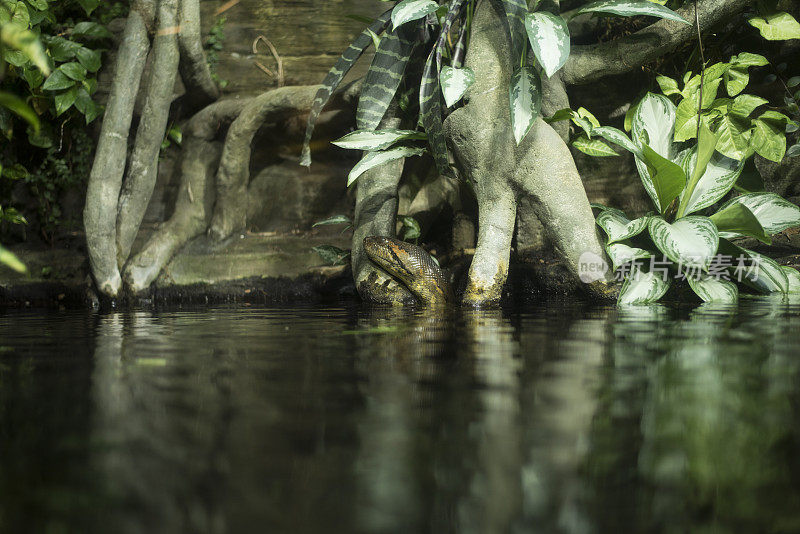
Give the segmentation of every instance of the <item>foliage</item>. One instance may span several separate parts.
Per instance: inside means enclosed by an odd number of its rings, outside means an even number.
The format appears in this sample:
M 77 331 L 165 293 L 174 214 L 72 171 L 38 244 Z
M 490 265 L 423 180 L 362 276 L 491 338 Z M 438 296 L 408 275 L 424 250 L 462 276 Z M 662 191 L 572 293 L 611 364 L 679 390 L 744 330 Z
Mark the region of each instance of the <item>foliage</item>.
M 222 16 L 217 18 L 214 24 L 211 28 L 205 41 L 204 46 L 206 57 L 211 73 L 212 78 L 222 90 L 230 83 L 220 78 L 217 73 L 217 67 L 219 63 L 219 54 L 223 49 L 224 42 L 226 38 L 224 27 L 227 21 L 226 17 Z
M 0 155 L 4 169 L 0 178 L 0 205 L 8 205 L 15 183 L 24 183 L 38 203 L 36 220 L 46 240 L 52 240 L 57 226 L 61 223 L 62 210 L 58 200 L 63 191 L 81 187 L 88 175 L 88 166 L 91 159 L 91 145 L 84 128 L 102 114 L 102 107 L 93 99 L 98 86 L 97 73 L 102 66 L 102 53 L 110 44 L 111 34 L 105 24 L 112 19 L 124 15 L 127 8 L 124 2 L 102 2 L 98 0 L 70 0 L 55 2 L 44 0 L 0 0 L 0 21 L 3 25 L 4 43 L 7 35 L 16 35 L 27 42 L 27 48 L 5 48 L 2 55 L 7 67 L 2 82 L 2 91 L 14 95 L 29 111 L 29 116 L 0 108 L 0 131 L 5 139 Z

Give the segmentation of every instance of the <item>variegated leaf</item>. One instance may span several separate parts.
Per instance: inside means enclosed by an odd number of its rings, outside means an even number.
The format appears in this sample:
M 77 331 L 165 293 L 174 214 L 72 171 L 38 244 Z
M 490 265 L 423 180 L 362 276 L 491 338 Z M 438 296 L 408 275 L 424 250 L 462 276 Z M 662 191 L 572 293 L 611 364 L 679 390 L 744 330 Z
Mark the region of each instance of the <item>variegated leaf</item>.
M 608 237 L 607 243 L 609 244 L 625 240 L 640 234 L 648 225 L 650 217 L 647 216 L 631 221 L 620 212 L 612 210 L 605 210 L 597 216 L 596 223 L 604 230 Z
M 753 260 L 753 265 L 743 268 L 743 273 L 744 281 L 756 289 L 766 293 L 787 293 L 790 287 L 787 275 L 783 268 L 773 260 L 768 257 L 747 249 L 740 249 Z
M 647 16 L 652 16 L 676 21 L 688 24 L 690 23 L 672 10 L 664 6 L 647 1 L 613 0 L 600 0 L 589 4 L 580 9 L 578 13 L 598 12 L 612 14 L 625 17 L 642 15 Z
M 510 92 L 510 101 L 512 125 L 516 142 L 520 143 L 530 130 L 540 113 L 542 96 L 541 83 L 538 72 L 531 67 L 526 67 L 517 68 L 511 79 Z
M 622 286 L 618 300 L 618 305 L 635 305 L 650 304 L 659 300 L 666 292 L 669 288 L 670 284 L 670 280 L 662 273 L 644 272 L 636 267 L 626 278 Z
M 623 243 L 612 243 L 606 247 L 607 254 L 612 262 L 613 269 L 615 270 L 626 263 L 640 259 L 650 258 L 653 255 L 648 251 L 644 249 L 636 247 L 632 247 Z
M 571 145 L 582 152 L 590 156 L 597 157 L 612 157 L 620 155 L 617 153 L 603 141 L 599 139 L 589 139 L 586 135 L 581 135 L 572 141 Z
M 677 264 L 688 266 L 699 266 L 705 269 L 716 253 L 719 243 L 718 230 L 712 221 L 705 217 L 691 216 L 680 219 L 671 224 L 659 217 L 653 217 L 649 223 L 649 232 L 654 243 L 665 256 Z
M 760 223 L 751 210 L 741 203 L 732 203 L 709 217 L 716 225 L 720 233 L 720 237 L 728 239 L 731 237 L 750 236 L 755 238 L 767 244 L 771 244 L 771 240 L 764 230 Z
M 464 68 L 458 69 L 446 66 L 441 69 L 440 80 L 445 101 L 446 107 L 451 107 L 460 100 L 475 82 L 475 75 L 471 68 Z
M 792 267 L 786 266 L 782 266 L 783 271 L 787 277 L 788 285 L 788 293 L 800 293 L 800 272 L 796 269 Z
M 436 11 L 439 7 L 437 3 L 433 0 L 403 0 L 394 7 L 391 17 L 394 30 L 404 24 L 411 21 L 420 19 Z
M 736 197 L 724 205 L 720 210 L 721 211 L 734 203 L 740 203 L 746 206 L 756 217 L 766 233 L 771 235 L 782 231 L 788 228 L 800 225 L 800 207 L 786 200 L 774 193 L 750 193 Z
M 518 61 L 522 54 L 522 49 L 525 44 L 526 35 L 525 18 L 528 12 L 527 4 L 525 0 L 503 0 L 503 4 L 506 15 L 511 42 L 512 57 L 514 61 Z
M 383 150 L 391 146 L 400 141 L 413 139 L 414 140 L 423 140 L 427 138 L 423 132 L 411 130 L 387 129 L 381 130 L 356 130 L 330 143 L 342 148 L 369 151 Z
M 566 63 L 570 52 L 570 36 L 568 27 L 563 18 L 548 12 L 527 13 L 525 21 L 526 30 L 534 53 L 545 73 L 549 78 Z
M 687 215 L 708 207 L 720 200 L 733 188 L 744 167 L 744 161 L 737 161 L 715 152 L 712 156 L 703 175 L 698 181 L 690 198 L 686 202 L 685 214 Z M 690 157 L 686 158 L 682 166 L 688 177 L 692 175 L 697 159 L 697 151 L 693 150 Z M 681 203 L 684 203 L 685 190 L 681 197 Z
M 596 127 L 592 129 L 592 134 L 597 135 L 627 150 L 632 153 L 641 157 L 641 149 L 631 141 L 631 139 L 622 131 L 616 128 L 607 126 L 600 127 Z
M 654 151 L 667 160 L 674 161 L 678 153 L 678 146 L 673 142 L 676 113 L 676 107 L 666 96 L 649 93 L 637 105 L 631 123 L 633 142 L 640 147 L 646 144 Z M 638 156 L 635 161 L 645 189 L 653 200 L 660 212 L 666 207 L 661 205 L 646 162 Z
M 424 153 L 425 149 L 413 147 L 397 147 L 385 151 L 367 152 L 363 158 L 354 166 L 348 176 L 347 187 L 351 185 L 365 172 L 373 168 L 398 159 L 420 155 Z
M 727 303 L 735 303 L 738 299 L 738 290 L 735 284 L 729 281 L 704 274 L 702 274 L 698 280 L 691 277 L 687 278 L 688 282 L 692 289 L 704 302 Z

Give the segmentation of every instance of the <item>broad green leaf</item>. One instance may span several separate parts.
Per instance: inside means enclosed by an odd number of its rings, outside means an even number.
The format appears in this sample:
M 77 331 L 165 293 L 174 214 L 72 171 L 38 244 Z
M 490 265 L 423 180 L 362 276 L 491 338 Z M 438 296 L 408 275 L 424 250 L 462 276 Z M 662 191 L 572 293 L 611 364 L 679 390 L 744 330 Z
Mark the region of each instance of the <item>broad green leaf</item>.
M 648 93 L 637 105 L 631 121 L 632 137 L 633 142 L 639 146 L 647 145 L 664 159 L 674 160 L 678 152 L 678 146 L 673 142 L 676 111 L 676 107 L 666 96 Z M 644 158 L 637 157 L 635 161 L 644 186 L 647 192 L 653 200 L 660 212 L 668 206 L 659 205 L 659 196 L 656 190 Z
M 386 129 L 382 130 L 356 130 L 330 143 L 342 148 L 369 151 L 374 151 L 383 150 L 390 147 L 398 142 L 405 140 L 422 140 L 426 139 L 426 135 L 422 132 L 411 130 Z
M 448 66 L 444 66 L 440 75 L 440 80 L 445 101 L 447 108 L 451 107 L 460 100 L 475 82 L 475 75 L 471 68 L 464 68 L 458 69 Z
M 800 24 L 789 13 L 783 12 L 779 12 L 762 17 L 755 17 L 748 20 L 748 23 L 757 28 L 763 37 L 768 40 L 779 40 L 800 39 Z
M 751 134 L 752 136 L 750 121 L 739 118 L 733 115 L 726 115 L 721 118 L 718 127 L 717 132 L 719 136 L 716 149 L 729 158 L 739 161 L 744 160 L 751 154 L 750 143 Z
M 676 263 L 688 266 L 698 266 L 705 269 L 715 254 L 716 254 L 719 242 L 718 230 L 712 221 L 706 217 L 690 216 L 678 220 L 672 224 L 659 217 L 653 217 L 648 224 L 651 237 L 658 248 L 671 260 Z
M 704 302 L 727 303 L 735 303 L 738 299 L 738 290 L 735 284 L 729 281 L 720 278 L 716 278 L 705 274 L 701 274 L 700 278 L 696 280 L 691 277 L 687 278 L 689 284 L 692 289 Z
M 55 70 L 47 79 L 41 89 L 55 91 L 69 88 L 75 85 L 75 81 L 69 78 L 65 73 L 60 70 Z
M 767 234 L 772 235 L 791 227 L 800 226 L 800 208 L 794 204 L 773 193 L 749 193 L 737 197 L 731 200 L 722 207 L 720 211 L 724 210 L 733 204 L 740 203 L 747 207 L 755 216 Z
M 40 125 L 39 119 L 35 112 L 20 98 L 12 94 L 5 92 L 0 92 L 0 106 L 9 110 L 17 115 L 26 121 L 38 132 Z
M 58 62 L 65 62 L 71 60 L 76 56 L 77 52 L 82 46 L 78 43 L 66 39 L 62 37 L 54 37 L 48 41 L 48 50 L 53 59 Z
M 668 96 L 681 93 L 678 86 L 677 82 L 673 79 L 662 75 L 658 75 L 660 76 L 656 76 L 656 80 L 660 87 L 663 93 Z
M 749 75 L 747 67 L 732 66 L 724 75 L 724 79 L 727 93 L 731 96 L 734 96 L 742 92 L 749 82 Z
M 578 13 L 598 12 L 612 14 L 626 17 L 633 16 L 652 16 L 677 21 L 687 24 L 691 24 L 675 12 L 661 5 L 646 1 L 614 0 L 600 0 L 589 4 L 580 9 Z
M 789 119 L 783 114 L 773 111 L 766 111 L 753 122 L 754 127 L 752 135 L 750 139 L 750 146 L 760 155 L 766 159 L 777 162 L 782 160 L 786 151 L 786 137 L 784 133 L 784 128 Z
M 566 21 L 562 18 L 546 11 L 532 13 L 528 13 L 524 22 L 532 49 L 539 63 L 549 78 L 566 63 L 570 52 L 570 36 Z
M 403 240 L 413 240 L 421 238 L 421 228 L 419 224 L 414 217 L 408 216 L 402 216 L 397 217 L 403 226 Z
M 800 293 L 800 272 L 796 269 L 792 267 L 786 266 L 782 266 L 784 273 L 787 277 L 788 285 L 788 293 Z
M 612 262 L 612 266 L 614 270 L 625 264 L 635 260 L 648 258 L 653 255 L 648 251 L 637 247 L 632 247 L 623 243 L 612 243 L 606 247 L 607 254 Z
M 729 112 L 744 119 L 748 118 L 755 109 L 760 106 L 768 103 L 768 100 L 762 98 L 757 96 L 746 94 L 741 94 L 734 99 Z
M 350 252 L 341 249 L 332 245 L 320 245 L 312 248 L 312 250 L 318 254 L 325 262 L 333 266 L 344 262 L 344 261 L 350 254 Z
M 798 143 L 788 148 L 786 152 L 786 157 L 796 157 L 800 156 L 800 143 Z
M 771 240 L 764 230 L 761 224 L 751 210 L 741 203 L 732 203 L 709 217 L 714 222 L 717 227 L 719 232 L 723 232 L 733 234 L 751 236 L 769 245 Z
M 4 265 L 20 273 L 27 273 L 27 268 L 17 256 L 9 250 L 5 248 L 0 245 L 0 264 Z
M 94 22 L 90 22 L 80 22 L 73 28 L 72 33 L 73 36 L 81 36 L 101 39 L 112 38 L 113 36 L 104 25 Z
M 632 153 L 641 157 L 641 151 L 624 132 L 616 128 L 607 126 L 603 126 L 592 129 L 592 134 L 597 135 L 627 150 Z
M 646 165 L 648 178 L 649 177 L 653 192 L 651 196 L 660 212 L 663 213 L 674 199 L 679 195 L 686 185 L 686 176 L 681 166 L 663 157 L 646 144 L 642 144 L 642 151 L 643 159 Z
M 610 244 L 628 239 L 641 233 L 647 227 L 649 220 L 647 216 L 631 221 L 620 211 L 612 210 L 604 210 L 597 216 L 596 223 L 604 230 L 608 237 L 607 243 Z
M 578 137 L 571 143 L 573 147 L 590 156 L 597 157 L 611 157 L 620 155 L 604 142 L 598 139 L 590 139 L 584 135 Z
M 658 301 L 666 292 L 669 288 L 671 280 L 661 273 L 644 272 L 636 267 L 626 278 L 622 286 L 618 300 L 618 305 L 634 305 L 649 304 Z
M 384 151 L 368 152 L 353 168 L 349 174 L 347 185 L 348 187 L 354 183 L 361 174 L 373 168 L 398 159 L 420 155 L 424 153 L 426 149 L 411 147 L 397 147 Z
M 715 152 L 708 163 L 705 172 L 699 179 L 690 197 L 686 202 L 686 207 L 683 214 L 687 215 L 708 207 L 717 202 L 729 192 L 741 174 L 744 167 L 744 162 L 733 160 Z M 694 151 L 687 163 L 687 172 L 694 166 L 697 157 Z
M 81 81 L 86 78 L 87 70 L 80 63 L 76 62 L 72 62 L 61 65 L 58 70 L 62 71 L 66 76 L 76 81 Z
M 397 4 L 392 12 L 391 18 L 394 29 L 405 23 L 425 17 L 429 14 L 435 12 L 440 6 L 433 0 L 404 0 Z
M 525 66 L 517 69 L 511 78 L 510 93 L 510 101 L 512 125 L 516 143 L 519 144 L 529 132 L 540 112 L 542 99 L 541 84 L 538 72 L 534 68 Z
M 78 93 L 77 87 L 73 86 L 56 94 L 54 97 L 54 102 L 56 110 L 56 115 L 59 116 L 68 110 L 76 101 Z
M 600 122 L 590 111 L 583 107 L 579 107 L 576 111 L 577 116 L 581 118 L 586 119 L 591 125 L 592 129 L 600 127 Z
M 76 52 L 76 57 L 82 66 L 89 72 L 97 72 L 101 66 L 101 55 L 99 51 L 81 47 Z
M 764 56 L 748 52 L 744 52 L 732 57 L 729 63 L 733 65 L 746 67 L 757 66 L 764 66 L 769 64 L 769 61 Z

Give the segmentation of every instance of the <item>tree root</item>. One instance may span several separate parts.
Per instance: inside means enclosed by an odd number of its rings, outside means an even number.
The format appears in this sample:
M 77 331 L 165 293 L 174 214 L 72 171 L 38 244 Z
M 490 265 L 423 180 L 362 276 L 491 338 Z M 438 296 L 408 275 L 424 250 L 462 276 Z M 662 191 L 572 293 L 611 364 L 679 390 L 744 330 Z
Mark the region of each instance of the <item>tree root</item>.
M 201 33 L 199 0 L 182 0 L 180 8 L 180 24 L 181 30 L 179 36 L 180 58 L 180 74 L 186 90 L 187 100 L 192 110 L 200 109 L 217 100 L 220 95 L 219 89 L 212 77 L 210 69 L 204 53 Z

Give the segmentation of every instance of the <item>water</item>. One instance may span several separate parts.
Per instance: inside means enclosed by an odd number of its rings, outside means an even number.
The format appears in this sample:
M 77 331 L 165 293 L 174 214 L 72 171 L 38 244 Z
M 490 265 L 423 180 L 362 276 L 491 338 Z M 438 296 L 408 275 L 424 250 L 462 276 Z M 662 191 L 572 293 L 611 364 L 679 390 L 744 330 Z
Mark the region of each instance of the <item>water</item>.
M 342 532 L 586 533 L 601 532 L 799 532 L 800 516 L 800 306 L 777 299 L 745 301 L 735 308 L 640 308 L 627 311 L 555 303 L 525 310 L 457 311 L 441 316 L 390 310 L 368 311 L 354 307 L 140 311 L 106 314 L 75 312 L 6 313 L 0 316 L 0 529 L 3 533 Z

